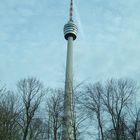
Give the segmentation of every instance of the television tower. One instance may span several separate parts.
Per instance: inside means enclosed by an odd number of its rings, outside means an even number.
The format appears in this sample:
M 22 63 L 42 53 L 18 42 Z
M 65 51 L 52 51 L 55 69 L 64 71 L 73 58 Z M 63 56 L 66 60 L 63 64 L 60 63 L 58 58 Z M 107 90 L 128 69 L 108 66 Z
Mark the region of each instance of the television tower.
M 65 24 L 64 29 L 64 36 L 67 41 L 67 52 L 66 69 L 65 86 L 64 104 L 64 117 L 63 134 L 63 140 L 74 140 L 74 115 L 73 98 L 73 42 L 76 38 L 78 29 L 73 20 L 73 0 L 70 0 L 70 11 L 69 20 L 67 24 Z

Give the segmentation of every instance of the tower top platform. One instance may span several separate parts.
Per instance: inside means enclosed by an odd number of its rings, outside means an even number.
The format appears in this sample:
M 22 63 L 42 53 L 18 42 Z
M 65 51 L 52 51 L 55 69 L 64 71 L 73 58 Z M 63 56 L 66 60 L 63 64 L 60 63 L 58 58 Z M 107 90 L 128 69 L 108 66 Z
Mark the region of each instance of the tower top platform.
M 68 37 L 73 37 L 73 40 L 75 40 L 77 36 L 77 33 L 78 29 L 74 22 L 72 21 L 74 20 L 69 20 L 67 24 L 65 24 L 64 29 L 64 36 L 67 41 L 68 39 Z

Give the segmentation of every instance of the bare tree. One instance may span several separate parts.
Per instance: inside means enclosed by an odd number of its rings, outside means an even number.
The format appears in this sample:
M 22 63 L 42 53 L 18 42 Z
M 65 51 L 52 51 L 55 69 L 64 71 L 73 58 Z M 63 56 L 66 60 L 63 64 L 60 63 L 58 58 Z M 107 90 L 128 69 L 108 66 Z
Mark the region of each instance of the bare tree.
M 103 88 L 101 84 L 99 83 L 95 83 L 97 84 L 90 84 L 86 86 L 84 86 L 83 96 L 81 102 L 84 107 L 84 109 L 89 118 L 93 118 L 95 114 L 96 118 L 96 119 L 98 123 L 98 129 L 99 127 L 98 135 L 99 139 L 102 138 L 100 139 L 104 140 L 104 127 L 103 112 L 104 114 L 103 107 L 102 97 L 104 90 L 103 92 Z
M 79 88 L 80 83 L 74 90 L 74 100 L 73 104 L 74 116 L 74 124 L 73 122 L 75 140 L 80 140 L 82 131 L 88 129 L 88 125 L 85 121 L 89 118 L 94 122 L 94 126 L 92 123 L 92 130 L 95 136 L 94 130 L 96 129 L 98 132 L 98 136 L 96 135 L 98 140 L 140 140 L 140 108 L 138 107 L 136 102 L 133 102 L 135 94 L 137 91 L 137 86 L 135 82 L 131 80 L 125 79 L 111 79 L 104 83 L 97 82 L 99 83 L 85 85 L 83 89 Z M 50 140 L 61 140 L 62 138 L 63 111 L 64 94 L 62 89 L 51 89 L 47 100 L 45 108 L 47 112 L 47 118 L 44 118 L 43 113 L 41 113 L 40 106 L 42 102 L 42 98 L 46 90 L 44 90 L 43 84 L 35 78 L 27 78 L 19 81 L 17 85 L 18 93 L 16 94 L 8 90 L 4 87 L 0 89 L 0 128 L 0 140 L 41 140 L 45 139 Z M 98 124 L 98 130 L 95 124 L 95 123 Z
M 131 80 L 125 79 L 127 80 L 120 79 L 118 80 L 112 79 L 103 84 L 99 83 L 99 82 L 95 84 L 88 84 L 88 85 L 84 87 L 83 94 L 81 101 L 81 103 L 83 106 L 86 113 L 91 119 L 96 120 L 97 120 L 98 124 L 98 139 L 100 139 L 104 140 L 108 138 L 116 140 L 126 140 L 126 137 L 128 133 L 126 130 L 127 123 L 126 121 L 126 117 L 128 117 L 127 107 L 131 105 L 132 98 L 136 91 L 136 83 Z
M 63 105 L 64 99 L 64 91 L 61 89 L 51 89 L 50 92 L 51 96 L 47 99 L 47 113 L 48 119 L 47 117 L 48 125 L 48 140 L 50 139 L 57 140 L 61 140 L 62 138 L 62 126 L 64 122 L 63 121 L 63 113 L 64 109 Z M 74 134 L 75 140 L 77 140 L 80 133 L 79 129 L 81 128 L 83 124 L 82 123 L 86 118 L 83 114 L 83 112 L 80 112 L 78 109 L 81 107 L 77 106 L 78 96 L 76 96 L 76 93 L 77 91 L 75 87 L 74 92 L 75 93 L 74 95 L 75 101 L 73 105 L 74 109 L 74 122 L 72 127 L 74 128 Z
M 112 80 L 108 81 L 105 87 L 105 91 L 102 98 L 107 111 L 110 116 L 113 127 L 113 129 L 115 132 L 115 134 L 116 140 L 124 140 L 125 138 L 125 134 L 124 127 L 125 129 L 124 123 L 125 117 L 127 113 L 126 111 L 126 107 L 131 103 L 131 99 L 135 92 L 136 92 L 136 88 L 135 83 L 131 80 L 125 80 L 121 79 L 117 80 L 111 79 Z
M 47 129 L 46 124 L 44 120 L 45 119 L 40 118 L 42 117 L 40 115 L 37 119 L 37 117 L 33 119 L 31 125 L 30 124 L 30 129 L 29 138 L 28 136 L 29 140 L 42 140 L 47 139 L 46 135 L 47 137 L 46 133 L 47 135 Z
M 35 78 L 26 78 L 28 79 L 23 79 L 19 81 L 17 85 L 18 93 L 19 94 L 20 94 L 22 99 L 23 105 L 22 109 L 22 113 L 21 117 L 22 116 L 21 120 L 20 125 L 22 129 L 23 135 L 23 139 L 21 140 L 27 140 L 29 136 L 31 125 L 39 108 L 40 103 L 41 105 L 41 100 L 44 94 L 43 85 L 40 81 Z
M 129 107 L 127 111 L 128 111 L 128 115 L 126 119 L 126 123 L 123 125 L 125 125 L 125 129 L 128 131 L 129 137 L 131 140 L 139 140 L 140 138 L 140 107 L 138 107 L 133 104 L 131 107 Z
M 74 88 L 74 92 L 73 90 L 74 94 L 73 107 L 74 113 L 74 117 L 73 121 L 74 121 L 73 125 L 74 131 L 74 140 L 78 140 L 83 139 L 83 136 L 86 131 L 88 127 L 86 123 L 85 123 L 89 116 L 85 114 L 85 112 L 82 107 L 84 107 L 81 104 L 81 97 L 84 97 L 82 96 L 83 94 L 83 90 L 82 86 L 83 86 L 85 81 L 81 81 L 83 82 L 77 84 Z
M 17 101 L 13 92 L 8 91 L 5 89 L 3 90 L 1 90 L 3 96 L 2 97 L 0 101 L 0 139 L 3 140 L 19 140 L 19 134 L 20 130 L 19 126 L 17 122 L 19 115 L 19 113 L 17 107 Z
M 47 101 L 47 106 L 48 122 L 48 128 L 49 126 L 48 132 L 49 130 L 48 135 L 48 139 L 52 138 L 54 140 L 60 140 L 62 135 L 62 131 L 61 129 L 62 125 L 63 111 L 63 90 L 61 89 L 57 89 L 53 90 L 52 88 L 51 93 L 52 95 L 51 96 Z

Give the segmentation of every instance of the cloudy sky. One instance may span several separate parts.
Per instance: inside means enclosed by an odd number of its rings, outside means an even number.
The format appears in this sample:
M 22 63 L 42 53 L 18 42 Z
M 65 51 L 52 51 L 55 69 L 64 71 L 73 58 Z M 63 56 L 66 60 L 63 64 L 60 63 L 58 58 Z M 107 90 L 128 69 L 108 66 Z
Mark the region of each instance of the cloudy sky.
M 14 88 L 16 83 L 19 79 L 31 76 L 35 76 L 44 82 L 47 86 L 56 87 L 63 87 L 64 84 L 66 53 L 66 47 L 67 43 L 63 36 L 63 26 L 68 21 L 69 9 L 69 0 L 0 0 L 0 80 L 2 84 L 6 84 L 10 88 Z M 94 82 L 99 81 L 103 81 L 112 77 L 117 78 L 131 78 L 135 80 L 140 84 L 140 0 L 74 0 L 74 19 L 79 29 L 77 40 L 74 43 L 74 78 L 77 83 L 83 81 Z

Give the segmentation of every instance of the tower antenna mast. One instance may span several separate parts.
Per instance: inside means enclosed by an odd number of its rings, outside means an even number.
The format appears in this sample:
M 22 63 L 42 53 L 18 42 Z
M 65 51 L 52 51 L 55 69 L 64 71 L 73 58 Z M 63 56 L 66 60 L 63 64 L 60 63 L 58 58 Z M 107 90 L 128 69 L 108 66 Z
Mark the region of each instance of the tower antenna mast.
M 68 20 L 73 21 L 73 0 L 70 0 L 70 19 Z

